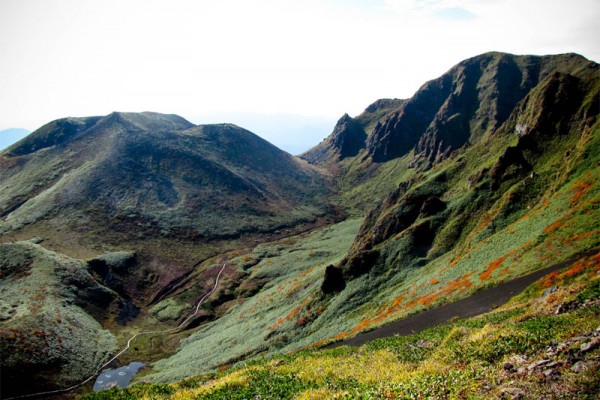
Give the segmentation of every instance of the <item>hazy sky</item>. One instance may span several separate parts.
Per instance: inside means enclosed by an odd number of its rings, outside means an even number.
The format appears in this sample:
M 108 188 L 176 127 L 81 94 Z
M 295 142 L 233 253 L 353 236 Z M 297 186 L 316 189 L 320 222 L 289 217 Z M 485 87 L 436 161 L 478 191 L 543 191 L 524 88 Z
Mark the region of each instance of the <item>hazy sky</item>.
M 355 116 L 374 100 L 385 97 L 410 97 L 425 80 L 435 78 L 463 59 L 491 50 L 525 54 L 546 54 L 576 52 L 596 61 L 600 60 L 600 2 L 596 0 L 300 0 L 295 1 L 209 0 L 0 0 L 0 128 L 19 127 L 34 129 L 53 119 L 68 116 L 104 115 L 112 111 L 153 111 L 178 114 L 194 122 L 209 121 L 214 115 L 255 114 L 291 114 L 334 121 L 345 112 Z

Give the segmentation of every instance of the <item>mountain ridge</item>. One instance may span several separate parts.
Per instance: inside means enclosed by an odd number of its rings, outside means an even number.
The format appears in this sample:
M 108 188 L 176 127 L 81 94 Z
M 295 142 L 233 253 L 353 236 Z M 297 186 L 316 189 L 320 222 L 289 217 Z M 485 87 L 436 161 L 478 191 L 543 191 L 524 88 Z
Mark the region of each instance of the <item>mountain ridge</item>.
M 430 165 L 439 161 L 461 146 L 479 140 L 483 135 L 499 128 L 519 101 L 532 89 L 554 71 L 580 75 L 593 73 L 596 64 L 575 53 L 545 56 L 521 56 L 498 52 L 489 52 L 462 61 L 439 77 L 423 84 L 412 97 L 390 108 L 368 136 L 366 144 L 357 141 L 356 145 L 366 149 L 368 156 L 375 162 L 385 162 L 406 154 L 414 148 L 416 161 Z M 320 150 L 319 145 L 301 156 L 316 163 L 325 161 L 310 155 Z
M 410 99 L 382 99 L 371 104 L 359 116 L 342 115 L 330 136 L 298 160 L 243 129 L 230 124 L 196 126 L 174 115 L 114 113 L 106 116 L 55 121 L 0 154 L 0 240 L 10 242 L 35 235 L 44 237 L 43 247 L 65 253 L 73 275 L 86 274 L 115 295 L 110 314 L 103 315 L 94 305 L 86 308 L 119 338 L 132 329 L 161 329 L 179 322 L 213 283 L 218 269 L 224 271 L 218 287 L 180 336 L 158 336 L 159 349 L 151 341 L 138 343 L 139 350 L 122 361 L 144 359 L 154 362 L 139 380 L 167 384 L 256 357 L 276 355 L 343 340 L 381 325 L 466 296 L 482 289 L 585 254 L 588 266 L 595 264 L 600 228 L 598 222 L 600 135 L 600 66 L 573 54 L 553 56 L 518 56 L 493 52 L 467 59 L 425 84 Z M 12 314 L 0 327 L 19 323 L 22 314 Z M 8 259 L 0 259 L 0 270 L 14 268 Z M 253 384 L 251 380 L 238 383 L 244 388 Z M 25 258 L 20 268 L 29 268 Z

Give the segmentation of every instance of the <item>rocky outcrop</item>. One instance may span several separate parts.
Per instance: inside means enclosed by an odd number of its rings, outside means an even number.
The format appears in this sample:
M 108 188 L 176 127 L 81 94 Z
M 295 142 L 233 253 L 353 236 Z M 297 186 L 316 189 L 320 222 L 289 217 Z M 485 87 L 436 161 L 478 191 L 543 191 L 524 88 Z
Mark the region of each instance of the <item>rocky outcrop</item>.
M 332 134 L 332 148 L 335 149 L 338 155 L 339 159 L 356 156 L 361 149 L 364 148 L 366 138 L 366 134 L 361 125 L 347 114 L 345 114 L 337 123 Z
M 488 133 L 495 131 L 508 119 L 515 108 L 539 83 L 553 74 L 586 74 L 593 63 L 580 56 L 573 54 L 543 57 L 521 56 L 499 53 L 487 53 L 462 62 L 440 77 L 425 84 L 382 123 L 377 125 L 372 135 L 367 139 L 367 151 L 374 162 L 384 162 L 407 154 L 414 149 L 416 160 L 428 166 L 438 163 L 449 156 L 455 150 L 469 143 L 477 142 Z M 574 91 L 555 91 L 547 100 L 566 104 L 578 104 Z
M 368 137 L 381 122 L 405 102 L 401 99 L 379 99 L 370 105 L 359 115 L 355 118 L 350 117 L 348 114 L 344 114 L 338 121 L 332 133 L 321 143 L 300 156 L 303 159 L 313 164 L 317 164 L 340 161 L 346 158 L 357 156 L 360 152 L 366 148 L 366 142 Z
M 326 266 L 323 282 L 321 286 L 321 291 L 325 294 L 335 293 L 343 290 L 346 286 L 343 274 L 340 268 L 338 268 L 332 265 Z
M 311 163 L 315 164 L 320 163 L 326 160 L 342 160 L 348 157 L 355 157 L 365 146 L 365 142 L 367 136 L 361 124 L 346 113 L 337 122 L 331 135 L 321 144 L 303 155 L 302 158 Z

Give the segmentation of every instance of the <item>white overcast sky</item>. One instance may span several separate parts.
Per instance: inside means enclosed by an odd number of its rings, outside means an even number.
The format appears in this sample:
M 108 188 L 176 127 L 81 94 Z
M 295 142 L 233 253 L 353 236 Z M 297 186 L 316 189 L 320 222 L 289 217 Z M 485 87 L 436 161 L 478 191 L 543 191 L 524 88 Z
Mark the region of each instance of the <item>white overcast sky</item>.
M 409 97 L 426 81 L 438 76 L 463 59 L 491 50 L 523 54 L 548 54 L 575 52 L 595 61 L 600 60 L 600 0 L 297 0 L 0 0 L 0 129 L 19 127 L 34 129 L 51 120 L 67 116 L 103 115 L 115 111 L 153 111 L 178 114 L 192 121 L 206 121 L 217 115 L 283 114 L 335 120 L 345 112 L 355 116 L 374 100 L 385 97 Z

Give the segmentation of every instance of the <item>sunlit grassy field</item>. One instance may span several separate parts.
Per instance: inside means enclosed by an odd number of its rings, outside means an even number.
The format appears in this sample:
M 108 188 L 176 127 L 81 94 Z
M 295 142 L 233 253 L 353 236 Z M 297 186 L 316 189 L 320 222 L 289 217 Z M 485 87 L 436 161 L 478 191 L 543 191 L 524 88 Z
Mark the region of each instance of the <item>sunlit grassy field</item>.
M 508 388 L 526 393 L 528 398 L 594 398 L 600 390 L 598 364 L 592 362 L 600 356 L 599 349 L 580 355 L 580 359 L 594 366 L 577 373 L 568 357 L 590 338 L 600 323 L 600 309 L 598 300 L 600 295 L 600 254 L 576 260 L 562 271 L 539 281 L 507 304 L 487 314 L 470 319 L 454 321 L 410 336 L 379 339 L 358 348 L 342 347 L 330 350 L 312 349 L 285 355 L 262 358 L 219 372 L 202 375 L 176 384 L 166 385 L 138 385 L 126 390 L 102 392 L 83 397 L 87 400 L 104 399 L 380 399 L 390 398 L 413 399 L 438 398 L 501 398 Z M 542 372 L 528 367 L 536 362 L 547 359 L 557 361 L 550 384 Z M 557 306 L 576 303 L 569 311 L 557 314 Z M 564 348 L 548 354 L 548 347 L 556 349 L 562 344 Z M 512 364 L 515 370 L 508 371 L 504 363 Z M 585 337 L 576 341 L 569 340 L 576 336 Z M 552 286 L 553 293 L 546 291 Z

